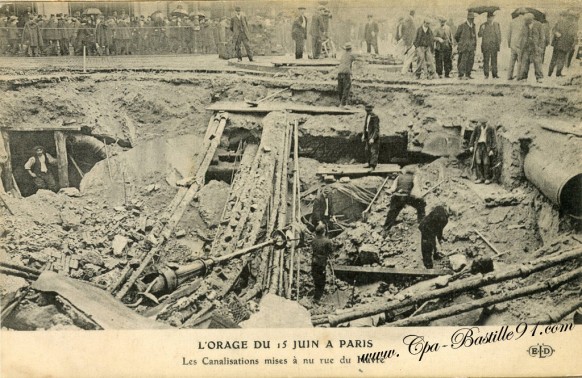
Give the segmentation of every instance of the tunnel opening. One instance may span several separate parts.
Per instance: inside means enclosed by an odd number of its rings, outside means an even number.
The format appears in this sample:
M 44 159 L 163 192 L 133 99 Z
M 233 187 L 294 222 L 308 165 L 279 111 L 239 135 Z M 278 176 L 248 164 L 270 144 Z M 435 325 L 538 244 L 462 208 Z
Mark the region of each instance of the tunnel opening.
M 568 180 L 562 189 L 560 193 L 560 203 L 563 209 L 566 213 L 574 216 L 578 218 L 582 217 L 582 173 L 575 176 Z

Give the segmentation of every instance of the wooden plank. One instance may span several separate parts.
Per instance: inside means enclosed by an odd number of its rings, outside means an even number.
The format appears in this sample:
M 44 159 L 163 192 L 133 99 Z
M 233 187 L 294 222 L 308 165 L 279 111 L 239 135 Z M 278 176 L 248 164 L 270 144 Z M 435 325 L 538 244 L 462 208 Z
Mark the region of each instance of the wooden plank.
M 104 329 L 120 330 L 125 329 L 143 330 L 144 329 L 168 329 L 172 327 L 146 318 L 129 309 L 122 303 L 114 298 L 107 292 L 88 283 L 82 281 L 59 275 L 53 272 L 44 271 L 32 285 L 33 289 L 45 292 L 53 292 L 63 297 L 73 304 L 73 306 L 81 311 L 92 319 L 96 323 Z
M 338 265 L 333 267 L 336 273 L 355 273 L 374 274 L 392 276 L 439 276 L 453 273 L 451 271 L 442 269 L 402 269 L 396 268 L 374 267 L 348 266 L 349 265 Z
M 320 59 L 318 60 L 308 60 L 304 61 L 298 60 L 288 60 L 284 61 L 280 60 L 279 61 L 275 60 L 271 62 L 275 67 L 281 66 L 302 67 L 330 67 L 339 65 L 339 60 L 335 59 Z
M 10 140 L 9 133 L 2 129 L 1 133 L 3 141 L 7 156 L 7 160 L 4 164 L 2 171 L 2 175 L 1 179 L 4 186 L 4 190 L 8 193 L 14 188 L 13 182 L 13 178 L 12 161 L 10 147 Z
M 56 155 L 59 180 L 59 184 L 61 188 L 69 187 L 68 166 L 68 158 L 66 144 L 66 138 L 65 134 L 61 131 L 54 131 L 54 137 L 56 146 L 57 156 Z
M 547 125 L 543 125 L 542 128 L 550 131 L 559 133 L 564 134 L 570 134 L 575 136 L 582 137 L 582 130 L 577 130 L 574 126 L 570 127 L 563 127 L 553 125 L 551 126 Z
M 283 102 L 267 102 L 261 103 L 257 106 L 253 107 L 245 102 L 217 102 L 207 107 L 206 110 L 213 111 L 223 111 L 235 113 L 267 113 L 277 111 L 285 111 L 285 110 L 297 113 L 318 114 L 331 114 L 346 115 L 364 112 L 360 109 L 356 108 L 352 109 L 345 109 L 337 107 L 312 106 Z
M 5 126 L 0 128 L 3 130 L 19 132 L 24 131 L 24 132 L 39 131 L 51 131 L 49 132 L 58 131 L 80 131 L 82 126 L 65 126 L 45 127 L 23 126 L 17 126 L 7 127 Z
M 393 164 L 378 164 L 374 171 L 370 172 L 370 168 L 365 168 L 364 165 L 358 165 L 350 164 L 348 165 L 324 165 L 319 167 L 317 171 L 317 175 L 350 176 L 361 176 L 370 174 L 375 175 L 381 175 L 392 174 L 400 172 L 400 166 Z

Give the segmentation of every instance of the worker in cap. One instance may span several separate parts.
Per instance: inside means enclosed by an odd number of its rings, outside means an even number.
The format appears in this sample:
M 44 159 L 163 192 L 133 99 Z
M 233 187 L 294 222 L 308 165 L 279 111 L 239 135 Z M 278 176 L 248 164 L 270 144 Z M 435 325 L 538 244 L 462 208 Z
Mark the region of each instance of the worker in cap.
M 390 205 L 384 225 L 384 232 L 387 233 L 396 222 L 398 215 L 405 206 L 411 206 L 415 208 L 417 212 L 417 219 L 420 224 L 425 215 L 425 211 L 426 203 L 420 194 L 420 185 L 416 176 L 414 166 L 404 166 L 402 172 L 396 179 L 388 190 L 388 193 L 392 194 L 390 200 Z
M 298 7 L 298 13 L 299 13 L 297 17 L 294 21 L 292 27 L 292 38 L 295 43 L 295 59 L 302 59 L 303 57 L 304 50 L 307 37 L 307 23 L 308 21 L 305 15 L 305 7 Z
M 365 105 L 366 115 L 364 125 L 364 129 L 361 141 L 365 143 L 366 168 L 368 168 L 372 171 L 376 168 L 378 161 L 380 142 L 379 127 L 379 117 L 373 112 L 374 106 L 369 103 Z
M 320 222 L 315 229 L 315 236 L 312 242 L 312 259 L 311 270 L 314 286 L 314 300 L 319 301 L 323 295 L 325 289 L 326 277 L 326 268 L 329 258 L 332 254 L 334 249 L 331 240 L 326 235 L 326 228 L 324 224 Z
M 472 165 L 475 169 L 476 177 L 475 183 L 480 183 L 485 182 L 485 184 L 491 183 L 492 177 L 491 166 L 491 162 L 497 153 L 496 133 L 495 128 L 488 124 L 487 120 L 483 118 L 479 118 L 477 121 L 477 125 L 472 132 L 469 145 L 470 145 L 470 150 L 473 154 L 473 158 Z
M 33 156 L 28 159 L 24 166 L 25 169 L 32 178 L 33 183 L 37 190 L 40 189 L 48 189 L 54 192 L 58 190 L 56 182 L 50 168 L 56 166 L 57 162 L 55 158 L 48 154 L 43 146 L 39 145 L 33 148 Z
M 378 45 L 378 38 L 379 28 L 377 22 L 373 20 L 373 15 L 368 13 L 367 21 L 364 32 L 364 38 L 366 42 L 367 48 L 367 53 L 371 53 L 373 47 L 373 49 L 375 54 L 379 54 Z
M 252 50 L 250 46 L 250 32 L 247 21 L 246 17 L 241 12 L 241 8 L 238 6 L 234 8 L 236 13 L 231 19 L 230 29 L 233 34 L 233 40 L 235 47 L 235 52 L 239 61 L 242 61 L 242 57 L 241 44 L 243 44 L 245 48 L 249 61 L 253 61 L 253 54 Z
M 457 49 L 459 54 L 458 75 L 459 79 L 472 79 L 471 73 L 474 62 L 475 53 L 477 41 L 477 36 L 474 21 L 475 16 L 473 12 L 468 12 L 467 17 L 467 21 L 458 26 L 455 36 L 455 39 L 457 43 Z
M 352 74 L 352 70 L 353 62 L 359 58 L 352 52 L 352 43 L 347 43 L 343 46 L 344 52 L 340 58 L 340 62 L 338 66 L 338 87 L 339 105 L 344 107 L 348 105 L 351 90 Z
M 501 42 L 501 32 L 499 24 L 494 21 L 494 13 L 490 11 L 487 15 L 487 21 L 480 25 L 478 35 L 481 39 L 481 48 L 483 56 L 483 70 L 485 79 L 488 79 L 490 72 L 494 79 L 499 78 L 498 73 L 497 55 L 500 50 Z

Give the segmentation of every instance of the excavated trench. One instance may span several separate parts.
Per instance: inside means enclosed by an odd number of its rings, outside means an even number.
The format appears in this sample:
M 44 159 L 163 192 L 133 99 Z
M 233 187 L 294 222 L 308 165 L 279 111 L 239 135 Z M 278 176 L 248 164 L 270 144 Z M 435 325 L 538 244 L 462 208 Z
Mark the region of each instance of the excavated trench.
M 33 146 L 42 144 L 52 156 L 57 153 L 54 138 L 50 131 L 16 131 L 19 125 L 34 123 L 41 124 L 55 119 L 75 117 L 77 125 L 90 127 L 95 135 L 107 135 L 107 152 L 101 138 L 78 132 L 68 133 L 67 152 L 77 163 L 68 165 L 69 185 L 79 187 L 93 203 L 108 204 L 111 208 L 133 201 L 151 218 L 155 218 L 171 200 L 175 190 L 175 183 L 188 175 L 190 157 L 196 156 L 211 113 L 203 109 L 214 101 L 241 101 L 245 98 L 259 98 L 274 90 L 262 84 L 233 81 L 222 77 L 190 80 L 150 80 L 142 78 L 139 85 L 128 81 L 125 90 L 114 91 L 123 80 L 111 74 L 94 81 L 87 79 L 64 84 L 77 93 L 73 97 L 45 82 L 42 89 L 31 87 L 12 87 L 11 106 L 4 109 L 4 122 L 13 122 L 10 134 L 13 172 L 23 196 L 32 195 L 33 188 L 23 166 Z M 457 185 L 459 177 L 468 178 L 469 153 L 442 157 L 422 152 L 422 146 L 434 132 L 452 136 L 465 132 L 459 139 L 467 144 L 470 133 L 465 126 L 470 118 L 462 112 L 443 112 L 439 105 L 448 101 L 421 90 L 401 88 L 393 91 L 354 94 L 354 103 L 374 102 L 382 123 L 379 163 L 384 164 L 420 164 L 426 190 L 444 177 L 451 181 L 427 199 L 430 208 L 441 202 L 449 203 L 455 215 L 449 227 L 453 242 L 460 242 L 458 250 L 469 250 L 474 240 L 462 223 L 471 221 L 474 227 L 481 227 L 512 253 L 511 260 L 518 261 L 529 258 L 525 251 L 533 250 L 563 233 L 580 227 L 578 221 L 563 214 L 582 215 L 582 174 L 573 169 L 554 187 L 538 179 L 540 162 L 527 163 L 533 147 L 547 151 L 547 145 L 532 144 L 532 136 L 517 133 L 504 121 L 498 131 L 500 165 L 498 173 L 501 185 L 508 194 L 526 192 L 525 197 L 476 211 L 473 191 L 464 184 Z M 265 119 L 274 116 L 231 113 L 218 150 L 206 174 L 206 183 L 178 226 L 180 237 L 172 237 L 167 247 L 168 254 L 161 261 L 186 263 L 211 253 L 215 234 L 233 202 L 231 185 L 236 185 L 245 151 L 250 146 L 269 145 L 262 137 Z M 302 192 L 311 192 L 302 203 L 302 213 L 309 215 L 314 189 L 326 185 L 315 172 L 321 164 L 364 164 L 364 147 L 360 140 L 363 126 L 363 112 L 351 115 L 319 115 L 287 114 L 286 123 L 299 122 L 300 187 Z M 404 210 L 396 230 L 396 245 L 385 246 L 391 253 L 380 256 L 384 261 L 410 268 L 419 268 L 418 245 L 405 240 L 417 238 L 414 210 Z M 354 226 L 344 240 L 355 240 L 354 231 L 361 227 L 374 238 L 383 220 L 388 202 L 387 198 L 382 198 L 377 208 L 378 214 L 365 225 L 361 221 L 361 214 L 366 206 L 337 191 L 333 194 L 346 226 Z M 283 101 L 335 106 L 336 100 L 331 90 L 301 89 L 283 96 Z M 239 273 L 234 291 L 241 297 L 255 284 L 260 274 L 258 261 L 251 261 L 248 268 Z M 27 91 L 47 91 L 39 110 L 32 112 L 27 105 L 16 106 L 15 102 L 26 104 Z M 373 244 L 366 236 L 360 236 L 360 246 L 345 248 L 345 263 L 357 263 L 363 245 Z M 242 234 L 252 229 L 253 238 L 228 246 L 231 250 L 265 239 L 264 231 L 259 233 L 257 225 L 247 225 Z M 96 272 L 91 279 L 98 283 L 109 284 L 115 279 L 115 270 L 94 268 Z M 352 180 L 373 194 L 383 180 L 380 176 Z M 301 274 L 306 282 L 300 293 L 303 298 L 309 296 L 312 288 L 307 268 L 301 268 Z M 572 166 L 570 162 L 559 162 L 554 166 L 543 167 L 551 172 Z M 394 287 L 387 284 L 373 289 L 380 295 L 393 291 Z M 515 240 L 509 239 L 503 221 L 511 221 Z M 365 298 L 367 288 L 364 284 L 355 298 Z M 25 121 L 14 122 L 23 111 L 27 114 Z M 396 284 L 399 289 L 412 284 L 406 280 Z M 310 258 L 307 249 L 303 249 L 304 262 Z M 33 325 L 28 324 L 14 329 L 32 329 Z M 277 163 L 265 159 L 264 163 L 277 167 Z M 342 301 L 349 297 L 343 287 Z M 162 319 L 176 321 L 170 314 Z M 266 216 L 258 220 L 264 227 Z M 509 215 L 510 208 L 520 215 Z M 373 264 L 376 260 L 371 260 L 360 264 Z M 51 103 L 49 94 L 56 95 Z M 256 193 L 262 193 L 255 184 Z

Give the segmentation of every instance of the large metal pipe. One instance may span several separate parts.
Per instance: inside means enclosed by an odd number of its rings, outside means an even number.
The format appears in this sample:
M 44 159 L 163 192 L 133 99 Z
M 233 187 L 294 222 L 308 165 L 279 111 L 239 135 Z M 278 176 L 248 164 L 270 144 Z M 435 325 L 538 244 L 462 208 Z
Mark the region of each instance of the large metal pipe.
M 526 178 L 531 182 L 546 196 L 554 203 L 558 205 L 564 212 L 577 216 L 582 216 L 582 165 L 578 164 L 568 164 L 558 160 L 538 148 L 532 148 L 525 157 L 524 168 Z

